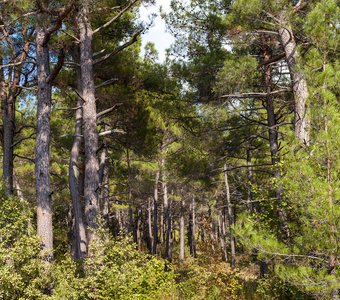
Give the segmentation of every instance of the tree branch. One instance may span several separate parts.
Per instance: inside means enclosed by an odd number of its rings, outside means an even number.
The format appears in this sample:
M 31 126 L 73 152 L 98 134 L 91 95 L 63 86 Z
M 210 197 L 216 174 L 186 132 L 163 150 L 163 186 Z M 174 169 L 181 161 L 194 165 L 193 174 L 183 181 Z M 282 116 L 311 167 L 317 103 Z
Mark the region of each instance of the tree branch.
M 54 68 L 53 70 L 48 77 L 47 80 L 50 83 L 52 83 L 55 79 L 59 73 L 63 65 L 65 57 L 64 48 L 60 49 L 60 53 L 58 55 L 58 59 L 57 63 Z
M 126 132 L 120 129 L 112 129 L 114 130 L 110 130 L 102 132 L 98 134 L 99 137 L 109 135 L 114 133 L 118 133 L 125 134 Z
M 120 103 L 116 104 L 110 108 L 107 109 L 102 111 L 97 114 L 97 120 L 101 118 L 102 117 L 103 117 L 117 108 L 117 107 L 122 105 L 124 103 Z
M 120 46 L 110 53 L 107 54 L 102 57 L 95 60 L 94 59 L 94 64 L 100 63 L 113 56 L 117 54 L 137 41 L 138 36 L 144 31 L 141 29 L 139 30 L 133 34 L 132 38 L 127 42 Z
M 61 28 L 63 20 L 65 19 L 72 9 L 74 5 L 75 1 L 76 0 L 71 0 L 68 5 L 64 8 L 63 8 L 54 24 L 48 28 L 45 32 L 45 36 L 44 38 L 43 45 L 46 45 L 50 38 L 53 33 Z M 40 2 L 42 1 L 37 1 Z
M 265 97 L 270 95 L 274 95 L 292 91 L 289 89 L 281 89 L 279 90 L 273 91 L 269 93 L 265 93 L 257 92 L 249 93 L 229 94 L 220 96 L 220 98 L 260 98 Z
M 137 0 L 132 0 L 116 15 L 107 22 L 93 31 L 92 33 L 94 34 L 107 27 L 115 21 L 120 17 L 127 11 L 135 4 L 139 1 Z

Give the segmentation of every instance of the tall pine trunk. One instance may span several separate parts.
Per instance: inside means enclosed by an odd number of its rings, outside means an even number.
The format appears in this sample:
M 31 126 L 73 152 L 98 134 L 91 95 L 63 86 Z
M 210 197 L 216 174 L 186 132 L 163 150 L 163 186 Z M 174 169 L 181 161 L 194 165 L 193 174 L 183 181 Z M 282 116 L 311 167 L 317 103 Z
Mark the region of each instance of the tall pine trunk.
M 51 100 L 51 84 L 48 79 L 50 74 L 49 57 L 49 51 L 47 43 L 45 40 L 45 29 L 39 24 L 36 29 L 36 50 L 37 72 L 37 82 L 38 86 L 37 99 L 37 117 L 36 140 L 36 155 L 35 162 L 36 184 L 37 214 L 37 231 L 38 235 L 41 239 L 42 244 L 41 253 L 48 259 L 52 257 L 53 243 L 52 216 L 50 181 L 50 175 L 49 171 L 50 163 L 50 122 Z M 43 19 L 45 16 L 41 16 Z
M 72 147 L 69 165 L 69 187 L 71 195 L 72 201 L 73 214 L 74 222 L 74 239 L 73 243 L 74 253 L 73 255 L 75 260 L 82 259 L 85 255 L 87 250 L 86 239 L 86 234 L 81 203 L 81 199 L 79 189 L 79 159 L 81 147 L 82 137 L 81 138 L 82 130 L 82 107 L 83 103 L 82 99 L 78 95 L 77 100 L 77 108 L 75 114 L 76 123 L 75 126 L 75 134 Z M 80 71 L 77 67 L 77 83 L 78 93 L 81 94 L 81 84 Z M 74 56 L 77 62 L 80 54 L 76 52 Z M 77 46 L 76 51 L 78 52 L 79 48 Z
M 81 76 L 83 105 L 83 128 L 85 156 L 84 192 L 86 225 L 87 233 L 87 245 L 89 246 L 95 237 L 95 230 L 98 226 L 98 219 L 97 221 L 98 212 L 99 168 L 97 155 L 98 143 L 98 138 L 96 118 L 96 110 L 95 87 L 93 73 L 93 58 L 92 47 L 93 33 L 90 22 L 89 17 L 91 2 L 90 0 L 84 0 L 81 4 L 77 15 L 77 19 L 79 31 L 80 61 Z

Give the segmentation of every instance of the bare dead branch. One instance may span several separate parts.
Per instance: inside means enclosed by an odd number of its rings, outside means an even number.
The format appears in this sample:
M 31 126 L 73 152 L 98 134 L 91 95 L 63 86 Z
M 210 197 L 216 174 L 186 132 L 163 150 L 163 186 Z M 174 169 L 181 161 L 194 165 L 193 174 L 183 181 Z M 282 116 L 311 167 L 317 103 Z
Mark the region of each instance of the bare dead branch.
M 120 103 L 116 104 L 110 108 L 107 109 L 102 111 L 97 114 L 97 120 L 111 112 L 115 110 L 117 107 L 122 105 L 124 103 Z
M 137 0 L 132 0 L 119 12 L 112 18 L 107 22 L 93 31 L 92 33 L 94 34 L 107 27 L 119 18 L 132 7 L 139 1 Z
M 109 130 L 102 132 L 98 134 L 99 137 L 108 135 L 116 133 L 124 134 L 127 133 L 123 130 L 119 129 L 112 129 L 114 130 Z

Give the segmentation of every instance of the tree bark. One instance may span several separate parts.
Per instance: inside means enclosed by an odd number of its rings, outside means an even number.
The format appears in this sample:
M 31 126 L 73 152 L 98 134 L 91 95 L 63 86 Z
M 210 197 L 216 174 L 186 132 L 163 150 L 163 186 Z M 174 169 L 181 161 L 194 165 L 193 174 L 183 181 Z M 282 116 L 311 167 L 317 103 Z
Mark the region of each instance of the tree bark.
M 230 241 L 231 251 L 230 264 L 232 269 L 236 268 L 235 267 L 236 261 L 236 257 L 235 238 L 232 232 L 232 227 L 234 222 L 234 218 L 233 214 L 231 201 L 230 194 L 229 184 L 227 170 L 227 165 L 225 162 L 224 167 L 224 180 L 226 192 L 226 204 L 228 216 L 229 229 Z
M 74 253 L 74 259 L 78 260 L 84 258 L 87 250 L 85 225 L 84 222 L 79 189 L 79 158 L 81 147 L 82 140 L 81 136 L 82 132 L 82 107 L 83 103 L 82 99 L 78 95 L 77 102 L 77 109 L 75 113 L 75 117 L 76 121 L 75 126 L 75 135 L 72 146 L 70 159 L 69 166 L 69 187 L 72 200 L 73 215 L 74 221 L 74 239 L 73 243 Z M 77 83 L 78 91 L 81 95 L 81 84 L 80 71 L 77 67 Z M 74 56 L 77 62 L 79 55 L 77 52 Z M 79 51 L 78 47 L 76 51 Z
M 163 157 L 161 162 L 162 170 L 162 186 L 163 194 L 164 216 L 164 224 L 166 229 L 165 240 L 165 259 L 167 259 L 170 263 L 172 259 L 171 238 L 171 209 L 169 201 L 168 193 L 167 180 L 165 165 L 165 160 Z
M 159 171 L 156 171 L 155 180 L 154 191 L 153 210 L 153 239 L 152 250 L 152 254 L 156 254 L 157 253 L 158 233 L 158 189 L 160 173 Z
M 26 29 L 22 29 L 22 33 L 24 40 L 21 51 L 21 55 L 16 58 L 15 55 L 15 51 L 12 40 L 10 46 L 13 52 L 11 59 L 14 63 L 21 63 L 21 65 L 11 67 L 8 72 L 7 78 L 7 83 L 3 72 L 1 69 L 0 78 L 0 94 L 2 113 L 3 130 L 2 134 L 3 160 L 3 176 L 6 193 L 11 196 L 14 192 L 13 181 L 14 164 L 13 166 L 14 154 L 15 119 L 15 110 L 16 100 L 22 90 L 19 87 L 22 67 L 27 57 L 29 49 L 29 43 Z M 5 36 L 8 30 L 4 26 L 2 30 Z M 1 65 L 3 61 L 1 57 Z
M 99 207 L 104 221 L 107 228 L 109 227 L 109 163 L 108 150 L 108 146 L 106 142 L 104 142 L 104 144 L 100 157 L 100 165 L 99 169 L 100 169 L 99 175 L 100 189 L 100 196 Z
M 221 210 L 217 209 L 218 227 L 218 233 L 220 241 L 221 251 L 222 255 L 222 259 L 223 261 L 227 261 L 228 257 L 227 253 L 226 238 L 226 222 L 225 224 L 226 216 L 226 210 L 224 204 Z M 216 206 L 218 205 L 218 201 L 216 201 Z
M 280 27 L 278 31 L 281 41 L 281 43 L 285 51 L 287 64 L 289 69 L 292 83 L 292 87 L 295 101 L 295 134 L 298 140 L 304 145 L 309 145 L 310 141 L 310 123 L 307 102 L 309 95 L 307 87 L 307 82 L 305 76 L 303 72 L 299 67 L 297 62 L 299 59 L 299 55 L 297 51 L 297 47 L 293 31 L 291 26 L 286 16 L 286 12 L 282 11 L 279 17 L 280 23 Z
M 82 98 L 84 102 L 83 107 L 83 128 L 85 156 L 84 194 L 85 206 L 86 227 L 87 231 L 87 245 L 89 246 L 95 237 L 96 237 L 95 230 L 98 226 L 98 219 L 97 221 L 98 212 L 99 168 L 97 154 L 96 154 L 98 147 L 98 136 L 96 118 L 97 113 L 96 110 L 95 87 L 93 73 L 93 60 L 92 45 L 93 33 L 90 22 L 89 16 L 91 1 L 87 0 L 84 0 L 80 5 L 77 16 L 77 20 L 79 31 L 80 61 L 82 92 Z
M 192 197 L 189 209 L 189 222 L 188 239 L 190 251 L 191 256 L 196 257 L 196 242 L 195 235 L 196 227 L 196 223 L 195 218 L 196 220 L 195 213 L 195 199 L 193 195 Z
M 148 212 L 147 210 L 148 216 L 148 247 L 151 254 L 153 251 L 153 239 L 152 222 L 152 209 L 151 198 L 149 198 L 148 201 Z
M 50 182 L 50 175 L 49 171 L 50 163 L 50 122 L 51 100 L 51 84 L 48 80 L 48 76 L 50 75 L 49 56 L 48 44 L 44 41 L 46 36 L 45 29 L 39 24 L 36 29 L 36 50 L 37 72 L 38 91 L 37 94 L 37 117 L 36 140 L 36 157 L 35 161 L 37 210 L 37 231 L 38 235 L 41 239 L 42 245 L 42 249 L 41 254 L 48 260 L 52 258 L 53 242 L 52 216 Z M 43 19 L 45 16 L 41 16 Z
M 180 246 L 180 259 L 182 262 L 185 258 L 185 224 L 184 213 L 185 201 L 182 199 L 181 198 L 180 205 L 180 212 L 179 231 L 179 236 L 180 242 L 179 240 Z

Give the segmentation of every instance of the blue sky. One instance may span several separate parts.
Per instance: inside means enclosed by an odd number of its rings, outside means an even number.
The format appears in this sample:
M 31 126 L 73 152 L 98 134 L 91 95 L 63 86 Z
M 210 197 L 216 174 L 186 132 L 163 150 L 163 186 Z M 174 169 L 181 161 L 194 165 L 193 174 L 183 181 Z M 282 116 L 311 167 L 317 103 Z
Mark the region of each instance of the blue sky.
M 170 5 L 171 0 L 157 0 L 155 5 L 142 6 L 140 9 L 140 18 L 144 21 L 148 21 L 148 17 L 154 13 L 158 15 L 154 21 L 154 25 L 149 29 L 149 31 L 142 36 L 142 49 L 144 49 L 145 44 L 148 42 L 152 42 L 154 43 L 159 54 L 159 59 L 162 63 L 165 59 L 165 54 L 166 49 L 170 47 L 170 45 L 174 42 L 174 38 L 171 34 L 166 32 L 165 24 L 164 20 L 161 19 L 159 10 L 161 5 L 164 12 L 169 11 Z

